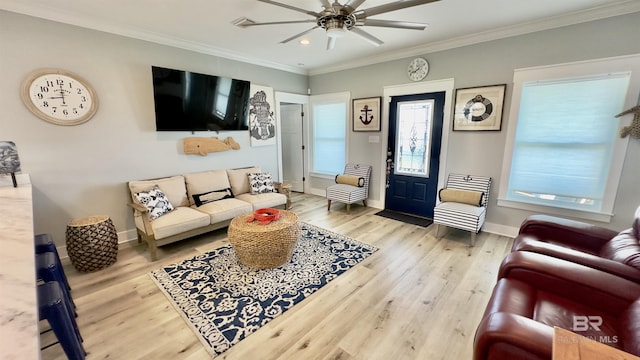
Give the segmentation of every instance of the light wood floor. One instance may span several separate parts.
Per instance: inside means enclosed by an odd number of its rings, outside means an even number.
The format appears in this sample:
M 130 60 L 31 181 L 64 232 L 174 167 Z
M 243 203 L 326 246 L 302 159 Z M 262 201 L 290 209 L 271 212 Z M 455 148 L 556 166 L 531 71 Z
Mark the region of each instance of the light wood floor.
M 331 212 L 327 212 L 325 198 L 303 194 L 293 194 L 293 210 L 304 221 L 378 246 L 377 252 L 221 355 L 219 359 L 471 359 L 474 334 L 494 285 L 499 264 L 511 247 L 512 239 L 488 233 L 480 233 L 475 247 L 469 247 L 470 233 L 451 229 L 438 241 L 434 236 L 434 225 L 427 228 L 406 224 L 374 215 L 377 209 L 353 205 L 349 216 L 343 204 L 333 204 Z M 151 262 L 145 245 L 124 245 L 114 265 L 94 273 L 79 273 L 68 263 L 65 267 L 79 315 L 77 319 L 88 355 L 86 359 L 206 359 L 211 357 L 184 321 L 148 276 L 148 271 L 227 244 L 226 228 L 212 233 L 159 248 L 159 261 Z M 66 359 L 59 344 L 42 351 L 42 359 Z M 52 342 L 52 334 L 42 335 L 43 344 Z

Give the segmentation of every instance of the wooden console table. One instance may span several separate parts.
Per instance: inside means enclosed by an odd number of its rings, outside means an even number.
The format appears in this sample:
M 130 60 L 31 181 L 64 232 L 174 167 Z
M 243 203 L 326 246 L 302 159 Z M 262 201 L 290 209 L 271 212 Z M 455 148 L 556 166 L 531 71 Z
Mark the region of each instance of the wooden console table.
M 588 338 L 584 337 L 572 332 L 558 327 L 554 327 L 553 350 L 553 360 L 640 360 L 640 358 L 631 354 L 622 351 L 610 346 Z

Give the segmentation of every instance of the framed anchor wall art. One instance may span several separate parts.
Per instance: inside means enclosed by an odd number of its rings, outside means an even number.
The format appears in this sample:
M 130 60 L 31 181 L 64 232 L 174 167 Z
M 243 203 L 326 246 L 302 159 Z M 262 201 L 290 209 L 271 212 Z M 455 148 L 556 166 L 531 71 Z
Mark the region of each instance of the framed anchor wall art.
M 453 126 L 453 131 L 500 131 L 501 127 L 506 84 L 478 87 L 456 89 L 456 93 Z
M 381 131 L 381 123 L 380 119 L 381 113 L 381 97 L 374 97 L 370 98 L 353 99 L 352 114 L 353 131 L 356 132 Z

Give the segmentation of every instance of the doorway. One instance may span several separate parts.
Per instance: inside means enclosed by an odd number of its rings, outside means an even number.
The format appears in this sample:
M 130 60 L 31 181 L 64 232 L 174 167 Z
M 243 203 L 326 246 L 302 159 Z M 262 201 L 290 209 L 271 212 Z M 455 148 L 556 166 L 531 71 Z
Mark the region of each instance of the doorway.
M 282 160 L 283 182 L 288 183 L 292 185 L 291 191 L 304 192 L 304 169 L 303 116 L 304 114 L 302 104 L 296 104 L 284 103 L 280 105 L 282 137 Z
M 422 217 L 432 218 L 437 194 L 440 165 L 439 163 L 442 141 L 445 100 L 445 91 L 391 97 L 389 108 L 389 124 L 387 161 L 390 165 L 390 170 L 386 180 L 385 203 L 385 209 Z
M 306 164 L 306 122 L 305 117 L 308 111 L 309 96 L 303 95 L 276 92 L 277 115 L 278 129 L 278 153 L 279 181 L 291 184 L 291 190 L 297 192 L 305 192 Z

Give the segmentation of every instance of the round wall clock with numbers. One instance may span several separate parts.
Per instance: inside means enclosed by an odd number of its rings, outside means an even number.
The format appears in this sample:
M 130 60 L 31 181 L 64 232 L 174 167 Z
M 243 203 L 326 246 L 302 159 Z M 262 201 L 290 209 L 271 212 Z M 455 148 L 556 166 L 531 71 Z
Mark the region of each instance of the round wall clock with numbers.
M 425 78 L 429 71 L 429 65 L 426 59 L 422 58 L 414 58 L 409 64 L 407 70 L 408 77 L 413 81 L 419 81 Z
M 98 106 L 98 99 L 94 90 L 89 83 L 79 76 L 68 71 L 48 68 L 36 70 L 29 74 L 23 83 L 22 90 L 22 100 L 30 111 L 43 120 L 60 125 L 77 125 L 86 122 L 96 113 Z

